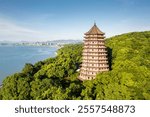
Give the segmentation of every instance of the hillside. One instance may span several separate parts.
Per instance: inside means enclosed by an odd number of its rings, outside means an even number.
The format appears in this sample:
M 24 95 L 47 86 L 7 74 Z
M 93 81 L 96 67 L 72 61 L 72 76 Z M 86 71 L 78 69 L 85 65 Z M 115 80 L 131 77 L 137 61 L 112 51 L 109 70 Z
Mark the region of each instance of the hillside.
M 82 44 L 67 45 L 62 48 L 58 50 L 58 55 L 54 58 L 50 58 L 43 61 L 40 61 L 33 65 L 29 63 L 26 64 L 20 73 L 16 73 L 12 75 L 7 77 L 3 82 L 3 86 L 0 90 L 0 99 L 19 99 L 23 100 L 28 99 L 35 99 L 39 100 L 52 99 L 58 100 L 63 99 L 67 100 L 78 99 L 101 99 L 99 100 L 108 99 L 150 99 L 150 38 L 150 31 L 146 31 L 144 32 L 136 32 L 124 34 L 112 37 L 106 40 L 106 45 L 108 48 L 109 62 L 111 69 L 109 72 L 101 73 L 98 74 L 95 80 L 82 82 L 77 79 L 79 74 L 77 71 L 81 63 L 82 48 Z

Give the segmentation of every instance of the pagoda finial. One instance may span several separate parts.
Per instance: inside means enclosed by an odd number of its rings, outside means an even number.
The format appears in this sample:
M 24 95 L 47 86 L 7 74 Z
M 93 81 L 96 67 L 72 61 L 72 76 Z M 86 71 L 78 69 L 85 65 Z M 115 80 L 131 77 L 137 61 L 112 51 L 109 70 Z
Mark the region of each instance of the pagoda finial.
M 96 23 L 94 19 L 94 24 L 96 27 Z

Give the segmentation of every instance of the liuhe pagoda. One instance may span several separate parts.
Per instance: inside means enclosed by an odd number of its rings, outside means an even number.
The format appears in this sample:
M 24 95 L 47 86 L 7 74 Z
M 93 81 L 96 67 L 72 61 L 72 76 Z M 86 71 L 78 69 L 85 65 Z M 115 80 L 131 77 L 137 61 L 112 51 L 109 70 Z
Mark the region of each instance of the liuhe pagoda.
M 82 57 L 82 66 L 81 64 L 79 79 L 82 80 L 90 80 L 95 79 L 97 73 L 102 72 L 109 71 L 109 67 L 108 63 L 107 52 L 105 44 L 105 37 L 103 32 L 98 28 L 96 24 L 94 24 L 94 25 L 89 31 L 85 33 L 84 45 Z

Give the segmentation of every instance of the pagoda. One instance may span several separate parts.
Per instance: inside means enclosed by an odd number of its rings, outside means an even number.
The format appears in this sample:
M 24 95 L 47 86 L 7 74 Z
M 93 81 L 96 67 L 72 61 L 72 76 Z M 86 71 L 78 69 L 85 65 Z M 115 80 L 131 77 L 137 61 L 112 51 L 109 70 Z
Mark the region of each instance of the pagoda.
M 79 79 L 82 80 L 90 80 L 95 79 L 97 73 L 102 72 L 109 71 L 109 67 L 108 63 L 107 52 L 105 44 L 105 38 L 104 33 L 99 29 L 95 23 L 94 22 L 94 26 L 87 32 L 85 34 L 84 44 L 82 58 L 82 66 L 81 64 Z

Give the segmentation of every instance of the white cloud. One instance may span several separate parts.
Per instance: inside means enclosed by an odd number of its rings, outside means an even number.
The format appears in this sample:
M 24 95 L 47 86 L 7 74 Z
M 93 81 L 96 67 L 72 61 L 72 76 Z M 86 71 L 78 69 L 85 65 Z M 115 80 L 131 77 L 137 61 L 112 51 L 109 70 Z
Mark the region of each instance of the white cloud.
M 150 29 L 150 25 L 144 21 L 140 20 L 140 21 L 136 19 L 126 18 L 127 19 L 123 19 L 119 21 L 112 23 L 106 26 L 105 24 L 104 29 L 106 33 L 106 36 L 109 37 L 121 34 L 130 32 L 143 31 L 149 31 Z
M 29 40 L 31 41 L 35 41 L 43 38 L 44 40 L 44 38 L 48 38 L 48 34 L 45 33 L 37 30 L 35 30 L 21 26 L 17 24 L 14 22 L 13 22 L 0 18 L 0 40 L 12 40 L 16 41 L 25 40 L 29 41 Z
M 137 2 L 139 1 L 137 0 L 115 0 L 123 4 L 128 5 L 133 5 Z

